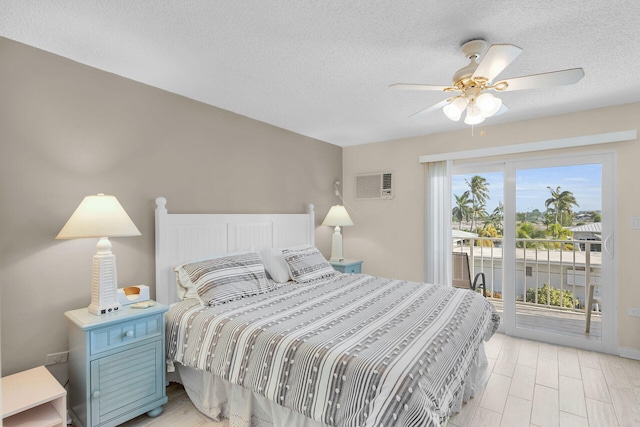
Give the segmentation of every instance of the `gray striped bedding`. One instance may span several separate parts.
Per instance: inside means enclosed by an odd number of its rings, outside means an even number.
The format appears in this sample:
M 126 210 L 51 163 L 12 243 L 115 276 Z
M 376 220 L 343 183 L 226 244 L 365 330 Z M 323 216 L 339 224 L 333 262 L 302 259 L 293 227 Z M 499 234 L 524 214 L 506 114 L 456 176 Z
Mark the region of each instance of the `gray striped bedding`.
M 317 421 L 334 426 L 439 426 L 448 418 L 455 401 L 459 402 L 467 374 L 472 366 L 482 341 L 490 338 L 497 328 L 500 320 L 492 305 L 480 295 L 467 290 L 355 274 L 335 276 L 306 283 L 289 282 L 268 293 L 245 298 L 216 306 L 203 306 L 195 299 L 186 300 L 173 306 L 167 316 L 167 355 L 169 361 L 206 371 L 254 392 Z

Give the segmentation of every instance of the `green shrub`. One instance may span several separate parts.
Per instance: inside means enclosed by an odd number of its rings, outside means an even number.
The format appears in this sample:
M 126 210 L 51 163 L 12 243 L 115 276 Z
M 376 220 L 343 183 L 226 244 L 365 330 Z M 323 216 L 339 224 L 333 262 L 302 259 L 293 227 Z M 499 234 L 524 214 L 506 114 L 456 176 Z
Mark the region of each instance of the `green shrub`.
M 561 302 L 561 293 L 560 289 L 555 289 L 547 283 L 537 290 L 537 304 L 569 308 L 574 308 L 578 306 L 579 302 L 577 298 L 568 290 L 562 290 L 562 305 Z M 534 288 L 529 288 L 526 293 L 526 302 L 530 302 L 534 303 L 536 302 L 535 298 L 536 292 Z

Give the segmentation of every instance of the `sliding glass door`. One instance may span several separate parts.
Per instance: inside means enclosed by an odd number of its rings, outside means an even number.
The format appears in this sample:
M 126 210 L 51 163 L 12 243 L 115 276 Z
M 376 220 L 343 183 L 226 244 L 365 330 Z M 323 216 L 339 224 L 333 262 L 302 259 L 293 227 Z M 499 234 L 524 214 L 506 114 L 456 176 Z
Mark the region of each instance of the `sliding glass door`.
M 469 253 L 472 276 L 482 270 L 487 278 L 488 296 L 502 314 L 504 331 L 510 335 L 601 351 L 613 351 L 615 344 L 615 305 L 613 235 L 613 212 L 615 188 L 612 178 L 613 159 L 611 154 L 506 161 L 501 163 L 454 166 L 452 180 L 452 219 L 454 250 Z

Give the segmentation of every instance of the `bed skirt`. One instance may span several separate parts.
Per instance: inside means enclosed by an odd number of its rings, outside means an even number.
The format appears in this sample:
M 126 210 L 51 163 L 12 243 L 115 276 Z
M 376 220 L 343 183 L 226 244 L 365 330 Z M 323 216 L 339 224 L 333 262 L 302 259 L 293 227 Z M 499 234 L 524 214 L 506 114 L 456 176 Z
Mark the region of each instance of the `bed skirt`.
M 215 421 L 229 419 L 229 427 L 328 427 L 324 423 L 307 418 L 301 414 L 279 405 L 268 399 L 243 387 L 235 385 L 210 373 L 185 366 L 175 362 L 175 371 L 167 374 L 168 381 L 177 382 L 183 385 L 188 396 L 198 410 Z M 482 342 L 476 355 L 472 366 L 465 381 L 465 389 L 452 409 L 452 414 L 459 412 L 463 404 L 475 396 L 480 394 L 486 385 L 489 376 L 487 359 Z

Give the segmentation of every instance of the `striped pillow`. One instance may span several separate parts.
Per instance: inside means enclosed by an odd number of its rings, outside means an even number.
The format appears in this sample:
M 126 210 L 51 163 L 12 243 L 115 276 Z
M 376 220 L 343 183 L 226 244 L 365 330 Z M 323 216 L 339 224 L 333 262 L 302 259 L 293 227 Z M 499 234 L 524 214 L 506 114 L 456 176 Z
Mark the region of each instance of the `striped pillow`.
M 291 277 L 295 282 L 307 282 L 311 280 L 332 276 L 338 273 L 324 257 L 316 247 L 310 247 L 306 248 L 293 250 L 287 249 L 283 250 L 283 255 L 289 269 Z
M 188 277 L 189 281 L 195 285 L 198 295 L 204 305 L 216 305 L 241 298 L 270 291 L 275 288 L 275 283 L 267 279 L 263 264 L 256 253 L 246 253 L 207 260 L 183 265 L 181 268 Z

